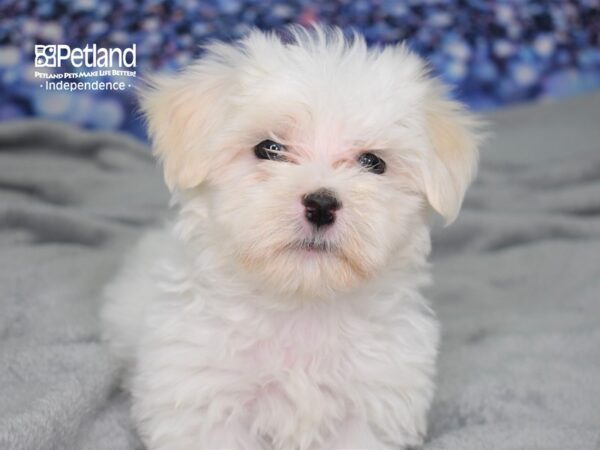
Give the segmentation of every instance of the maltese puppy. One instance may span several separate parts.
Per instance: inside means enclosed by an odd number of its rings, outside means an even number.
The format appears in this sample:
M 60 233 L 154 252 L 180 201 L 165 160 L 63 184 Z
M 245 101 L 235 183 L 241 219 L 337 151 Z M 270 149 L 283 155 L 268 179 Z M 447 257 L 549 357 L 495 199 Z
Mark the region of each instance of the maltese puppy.
M 149 450 L 233 450 L 404 449 L 420 445 L 426 432 L 426 419 L 433 393 L 439 324 L 419 290 L 428 281 L 429 225 L 432 210 L 449 222 L 455 218 L 476 168 L 478 139 L 476 120 L 448 96 L 439 81 L 429 76 L 426 65 L 402 45 L 369 49 L 361 36 L 345 37 L 339 29 L 310 28 L 290 28 L 284 36 L 254 31 L 236 44 L 214 43 L 207 47 L 203 57 L 179 74 L 153 78 L 141 97 L 142 109 L 178 213 L 166 229 L 149 232 L 130 255 L 122 271 L 107 289 L 107 302 L 103 311 L 104 337 L 125 369 L 125 384 L 132 396 L 132 416 L 143 441 Z

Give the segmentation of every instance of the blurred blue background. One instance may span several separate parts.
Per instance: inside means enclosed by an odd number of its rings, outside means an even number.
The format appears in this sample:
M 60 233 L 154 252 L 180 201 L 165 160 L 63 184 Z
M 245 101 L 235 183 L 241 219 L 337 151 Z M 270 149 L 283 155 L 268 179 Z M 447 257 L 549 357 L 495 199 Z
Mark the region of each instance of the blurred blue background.
M 38 1 L 0 0 L 0 120 L 37 116 L 72 123 L 89 129 L 122 130 L 144 138 L 143 126 L 136 111 L 133 88 L 122 92 L 101 91 L 53 92 L 40 88 L 40 81 L 33 78 L 33 57 L 35 44 L 67 44 L 78 46 L 95 43 L 100 47 L 126 47 L 137 44 L 137 78 L 155 70 L 176 70 L 199 54 L 198 45 L 210 39 L 230 40 L 241 36 L 251 26 L 272 30 L 290 23 L 310 24 L 316 21 L 361 31 L 370 43 L 394 43 L 405 39 L 411 48 L 428 59 L 434 71 L 454 87 L 454 94 L 476 110 L 487 110 L 519 102 L 557 98 L 579 94 L 600 88 L 600 1 L 495 1 L 473 0 L 436 1 L 343 0 L 319 2 L 306 0 L 292 1 L 223 0 L 203 1 L 180 0 L 163 2 L 151 0 L 133 1 L 90 0 Z

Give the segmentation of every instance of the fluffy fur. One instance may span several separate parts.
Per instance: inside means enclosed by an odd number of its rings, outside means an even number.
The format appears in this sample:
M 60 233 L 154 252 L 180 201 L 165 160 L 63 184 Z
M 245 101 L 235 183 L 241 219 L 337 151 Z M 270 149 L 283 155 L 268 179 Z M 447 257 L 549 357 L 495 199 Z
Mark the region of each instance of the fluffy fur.
M 291 28 L 285 37 L 254 31 L 236 45 L 217 43 L 207 47 L 204 57 L 178 75 L 154 78 L 142 97 L 142 106 L 178 212 L 173 224 L 145 236 L 107 292 L 108 300 L 103 312 L 104 334 L 114 353 L 127 368 L 125 381 L 133 400 L 133 418 L 148 449 L 397 449 L 420 445 L 426 431 L 426 416 L 433 394 L 438 325 L 419 289 L 428 279 L 426 258 L 430 250 L 429 213 L 431 206 L 449 222 L 455 218 L 476 166 L 478 141 L 473 118 L 448 97 L 438 81 L 428 76 L 425 64 L 402 45 L 370 50 L 360 36 L 345 38 L 339 30 Z M 305 218 L 301 197 L 323 187 L 335 193 L 342 205 L 332 226 L 317 233 Z M 257 160 L 252 147 L 268 138 L 286 145 L 286 161 Z M 379 176 L 361 168 L 356 158 L 367 150 L 386 160 L 387 171 Z

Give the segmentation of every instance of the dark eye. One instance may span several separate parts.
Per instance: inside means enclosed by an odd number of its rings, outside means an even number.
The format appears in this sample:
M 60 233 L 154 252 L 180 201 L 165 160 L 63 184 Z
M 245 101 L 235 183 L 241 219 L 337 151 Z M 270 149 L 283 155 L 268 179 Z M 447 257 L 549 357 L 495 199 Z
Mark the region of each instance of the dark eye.
M 270 140 L 265 140 L 257 144 L 254 148 L 254 152 L 257 158 L 261 159 L 276 160 L 284 160 L 283 154 L 285 147 L 277 142 Z
M 380 158 L 372 153 L 362 153 L 358 158 L 358 162 L 362 167 L 375 174 L 383 174 L 386 169 L 386 165 L 385 161 Z

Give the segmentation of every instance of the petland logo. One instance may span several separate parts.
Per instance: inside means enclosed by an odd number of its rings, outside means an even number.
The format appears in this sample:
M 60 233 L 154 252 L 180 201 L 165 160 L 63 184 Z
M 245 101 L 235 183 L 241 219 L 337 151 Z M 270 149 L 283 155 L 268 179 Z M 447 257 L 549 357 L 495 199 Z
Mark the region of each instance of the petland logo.
M 136 78 L 136 44 L 124 49 L 116 48 L 99 48 L 95 45 L 87 45 L 83 48 L 73 48 L 68 45 L 58 44 L 50 45 L 35 45 L 34 65 L 36 69 L 34 74 L 35 78 L 44 80 L 40 87 L 53 91 L 104 91 L 108 90 L 121 91 L 131 87 L 130 78 Z
M 116 48 L 107 49 L 105 48 L 98 48 L 95 43 L 91 47 L 87 45 L 83 48 L 72 48 L 68 45 L 60 44 L 54 44 L 50 45 L 35 45 L 35 68 L 53 68 L 62 67 L 64 63 L 68 61 L 72 67 L 103 68 L 115 67 L 126 68 L 136 68 L 136 44 L 124 49 Z

